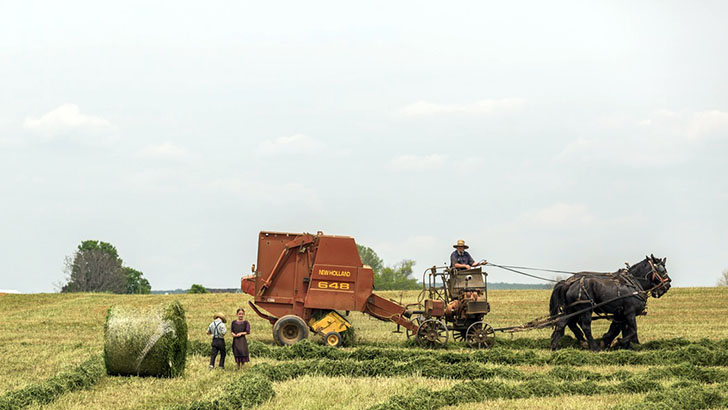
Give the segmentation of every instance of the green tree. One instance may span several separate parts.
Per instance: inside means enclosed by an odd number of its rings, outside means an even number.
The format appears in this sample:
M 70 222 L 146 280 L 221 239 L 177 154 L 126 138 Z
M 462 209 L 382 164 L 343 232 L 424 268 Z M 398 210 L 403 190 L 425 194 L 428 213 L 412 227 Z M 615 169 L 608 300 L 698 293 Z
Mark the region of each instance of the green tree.
M 389 267 L 385 267 L 382 259 L 371 248 L 357 244 L 357 249 L 363 264 L 371 267 L 374 273 L 374 288 L 380 290 L 396 290 L 419 289 L 421 285 L 417 283 L 417 279 L 409 277 L 413 272 L 412 266 L 416 263 L 412 260 L 404 260 L 395 266 Z
M 203 286 L 199 284 L 193 284 L 187 292 L 189 294 L 199 294 L 208 293 L 208 290 Z
M 405 260 L 392 267 L 383 267 L 379 275 L 375 275 L 374 282 L 375 288 L 379 290 L 400 290 L 417 289 L 421 287 L 415 278 L 410 277 L 413 272 L 412 266 L 416 263 L 412 260 Z
M 143 278 L 143 273 L 135 269 L 128 267 L 123 268 L 126 279 L 126 293 L 131 294 L 147 294 L 151 293 L 151 288 L 150 284 L 147 279 Z
M 728 269 L 727 269 L 723 271 L 721 276 L 719 280 L 718 281 L 717 286 L 728 287 Z
M 371 267 L 375 274 L 375 275 L 381 272 L 382 268 L 384 267 L 382 259 L 377 255 L 375 251 L 368 247 L 361 245 L 357 244 L 357 249 L 360 256 L 363 264 Z
M 126 279 L 122 266 L 123 262 L 114 246 L 107 242 L 92 240 L 87 240 L 82 242 L 72 256 L 66 258 L 67 283 L 61 287 L 61 292 L 103 292 L 124 293 L 126 288 Z

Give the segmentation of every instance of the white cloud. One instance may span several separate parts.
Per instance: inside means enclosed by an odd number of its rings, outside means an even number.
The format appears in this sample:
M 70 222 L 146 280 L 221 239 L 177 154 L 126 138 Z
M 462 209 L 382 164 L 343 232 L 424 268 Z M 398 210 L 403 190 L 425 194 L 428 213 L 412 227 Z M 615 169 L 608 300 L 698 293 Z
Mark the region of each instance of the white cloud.
M 302 134 L 295 134 L 290 136 L 284 136 L 271 140 L 265 140 L 260 142 L 257 147 L 256 152 L 258 155 L 267 157 L 278 156 L 307 155 L 311 155 L 320 153 L 326 149 L 326 144 L 318 140 Z
M 490 115 L 519 109 L 525 104 L 524 100 L 516 98 L 507 98 L 503 99 L 487 99 L 465 104 L 444 104 L 425 101 L 418 101 L 405 107 L 401 111 L 402 114 L 409 117 L 430 116 L 449 114 L 488 114 Z
M 305 206 L 314 211 L 319 211 L 323 209 L 323 203 L 320 199 L 317 192 L 300 183 L 292 183 L 276 184 L 250 180 L 243 177 L 231 177 L 214 180 L 210 185 L 213 190 L 226 192 L 240 196 L 246 199 L 262 205 L 274 207 L 287 207 L 291 204 L 281 198 L 296 198 L 296 203 Z
M 137 156 L 144 158 L 154 159 L 183 160 L 189 158 L 190 154 L 186 148 L 178 146 L 170 142 L 166 142 L 158 145 L 151 145 L 144 148 L 137 153 Z
M 664 110 L 654 112 L 646 118 L 637 122 L 616 124 L 609 130 L 610 134 L 597 137 L 581 137 L 569 143 L 556 158 L 568 162 L 602 162 L 617 163 L 637 167 L 665 166 L 682 162 L 691 158 L 699 147 L 716 139 L 728 139 L 728 113 L 715 110 L 699 112 L 680 112 Z M 602 124 L 601 129 L 594 132 L 603 132 L 606 127 Z
M 82 113 L 77 105 L 73 104 L 64 104 L 37 118 L 29 116 L 24 120 L 24 128 L 30 131 L 38 134 L 47 139 L 52 139 L 58 137 L 67 137 L 78 142 L 87 142 L 96 144 L 101 143 L 101 144 L 111 142 L 116 138 L 115 134 L 116 128 L 112 123 L 103 118 Z
M 478 169 L 482 165 L 483 161 L 480 157 L 469 157 L 457 162 L 457 167 L 461 174 L 468 174 L 472 173 Z
M 437 237 L 430 235 L 414 235 L 404 238 L 398 238 L 372 243 L 373 249 L 384 259 L 385 265 L 390 266 L 400 262 L 402 259 L 415 259 L 415 254 L 412 250 L 417 250 L 417 253 L 426 253 L 432 255 L 437 255 L 441 250 L 439 246 L 441 241 Z M 421 276 L 416 272 L 413 276 L 421 280 Z M 429 261 L 424 264 L 433 262 Z
M 526 213 L 521 217 L 526 223 L 539 225 L 545 227 L 575 227 L 589 225 L 595 222 L 596 219 L 585 205 L 580 204 L 557 203 L 548 207 L 538 210 Z
M 697 139 L 702 138 L 717 138 L 728 139 L 728 112 L 724 112 L 716 110 L 712 110 L 708 111 L 694 113 L 687 129 L 687 134 L 689 138 Z
M 389 165 L 391 169 L 402 171 L 421 171 L 430 169 L 441 168 L 446 162 L 449 156 L 438 154 L 432 154 L 421 156 L 413 155 L 401 155 L 392 159 Z

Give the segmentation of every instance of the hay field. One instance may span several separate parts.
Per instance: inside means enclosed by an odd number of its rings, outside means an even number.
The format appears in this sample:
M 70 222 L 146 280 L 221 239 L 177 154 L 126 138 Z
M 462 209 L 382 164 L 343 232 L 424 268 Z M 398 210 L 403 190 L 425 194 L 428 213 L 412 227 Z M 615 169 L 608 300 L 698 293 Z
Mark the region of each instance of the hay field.
M 333 351 L 309 342 L 296 349 L 274 348 L 270 325 L 248 309 L 248 319 L 251 323 L 251 367 L 237 373 L 230 364 L 225 371 L 207 371 L 207 357 L 193 353 L 205 350 L 209 341 L 204 332 L 214 312 L 222 310 L 232 318 L 237 306 L 246 306 L 250 296 L 238 294 L 174 295 L 45 294 L 31 295 L 0 295 L 0 410 L 28 403 L 27 408 L 76 409 L 112 408 L 119 409 L 164 408 L 235 408 L 256 406 L 261 409 L 380 408 L 441 408 L 445 409 L 534 408 L 725 408 L 728 400 L 728 288 L 673 288 L 661 300 L 649 299 L 647 316 L 638 319 L 642 344 L 636 351 L 595 353 L 567 348 L 555 354 L 545 348 L 550 329 L 508 335 L 498 334 L 496 348 L 478 352 L 456 345 L 435 351 L 409 347 L 404 334 L 392 333 L 396 326 L 353 312 L 349 318 L 356 328 L 357 346 Z M 184 377 L 173 379 L 112 377 L 85 370 L 81 379 L 79 369 L 95 369 L 93 360 L 103 351 L 103 328 L 106 311 L 111 304 L 147 306 L 179 299 L 186 311 L 192 353 L 188 358 Z M 485 319 L 495 327 L 519 324 L 547 314 L 549 291 L 489 291 L 492 312 Z M 406 302 L 415 300 L 418 292 L 380 292 L 385 296 Z M 594 336 L 601 336 L 608 324 L 598 320 L 594 325 Z M 42 397 L 23 402 L 23 397 Z

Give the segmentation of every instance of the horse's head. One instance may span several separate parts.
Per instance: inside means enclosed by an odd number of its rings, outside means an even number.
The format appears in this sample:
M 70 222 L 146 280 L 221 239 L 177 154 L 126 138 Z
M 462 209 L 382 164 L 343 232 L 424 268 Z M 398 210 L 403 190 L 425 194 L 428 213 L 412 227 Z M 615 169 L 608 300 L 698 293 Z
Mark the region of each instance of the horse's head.
M 669 290 L 671 279 L 668 274 L 666 267 L 666 258 L 655 258 L 652 254 L 645 259 L 649 266 L 649 269 L 645 275 L 644 279 L 649 283 L 648 289 L 652 289 L 651 293 L 653 297 L 658 298 L 665 294 Z

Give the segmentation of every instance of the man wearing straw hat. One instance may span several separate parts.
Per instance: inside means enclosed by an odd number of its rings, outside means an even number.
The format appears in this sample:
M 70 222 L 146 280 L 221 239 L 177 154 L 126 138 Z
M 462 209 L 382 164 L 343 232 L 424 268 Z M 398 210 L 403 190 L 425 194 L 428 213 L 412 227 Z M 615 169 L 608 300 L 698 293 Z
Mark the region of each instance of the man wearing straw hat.
M 209 368 L 211 370 L 214 368 L 215 360 L 219 351 L 220 355 L 219 368 L 224 370 L 224 363 L 226 355 L 226 349 L 224 336 L 227 331 L 225 324 L 226 320 L 224 313 L 219 312 L 214 315 L 214 321 L 208 326 L 207 333 L 208 335 L 212 335 L 212 350 Z
M 470 247 L 466 245 L 464 240 L 461 239 L 453 246 L 456 250 L 452 252 L 450 259 L 450 268 L 457 270 L 467 270 L 487 263 L 486 261 L 476 262 L 466 250 Z M 451 316 L 455 315 L 456 312 L 460 312 L 460 318 L 465 318 L 466 311 L 464 309 L 460 309 L 460 297 L 457 297 L 448 304 L 445 309 L 446 315 Z M 471 301 L 477 301 L 479 298 L 479 293 L 472 290 L 467 290 L 462 295 L 463 303 Z
M 460 239 L 453 246 L 456 250 L 451 253 L 450 260 L 450 267 L 459 270 L 464 270 L 486 264 L 486 261 L 476 262 L 472 257 L 466 250 L 470 247 L 466 245 L 464 240 Z

